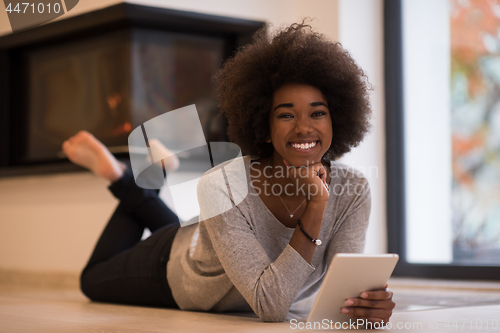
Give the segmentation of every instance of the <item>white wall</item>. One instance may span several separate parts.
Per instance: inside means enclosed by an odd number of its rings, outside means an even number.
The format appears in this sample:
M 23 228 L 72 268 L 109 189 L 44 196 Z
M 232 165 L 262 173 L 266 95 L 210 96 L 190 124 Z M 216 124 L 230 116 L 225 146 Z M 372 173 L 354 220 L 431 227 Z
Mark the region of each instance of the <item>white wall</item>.
M 383 0 L 339 0 L 339 40 L 365 72 L 374 88 L 371 97 L 371 101 L 373 112 L 373 129 L 364 141 L 350 153 L 343 157 L 344 162 L 365 173 L 370 184 L 372 199 L 372 207 L 365 251 L 369 253 L 382 253 L 387 251 L 386 212 L 386 189 L 385 184 L 386 180 L 385 159 L 385 118 L 383 53 Z
M 83 173 L 7 178 L 0 178 L 0 269 L 7 270 L 78 272 L 88 260 L 92 246 L 94 246 L 106 220 L 110 217 L 117 202 L 106 189 L 107 182 L 87 172 Z
M 80 14 L 101 8 L 104 8 L 124 1 L 122 0 L 80 0 L 78 4 L 68 13 L 56 19 L 57 20 L 63 19 Z M 5 10 L 5 6 L 3 1 L 0 5 L 0 35 L 8 34 L 12 32 L 8 18 L 7 12 Z
M 312 17 L 317 19 L 314 24 L 316 28 L 332 38 L 337 38 L 337 0 L 241 0 L 239 1 L 229 0 L 129 0 L 125 1 L 121 0 L 80 0 L 77 6 L 68 13 L 56 19 L 57 20 L 63 19 L 83 13 L 117 4 L 123 2 L 197 12 L 201 13 L 241 18 L 259 20 L 270 22 L 277 26 L 284 24 L 288 24 L 299 21 L 306 16 Z M 8 19 L 4 4 L 0 2 L 0 35 L 8 34 L 12 32 Z

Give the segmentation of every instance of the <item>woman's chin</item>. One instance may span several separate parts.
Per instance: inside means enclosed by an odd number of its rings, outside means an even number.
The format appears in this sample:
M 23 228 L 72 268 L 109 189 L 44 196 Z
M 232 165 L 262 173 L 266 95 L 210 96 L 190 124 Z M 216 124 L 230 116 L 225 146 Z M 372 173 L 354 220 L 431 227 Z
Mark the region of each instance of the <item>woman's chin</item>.
M 275 151 L 275 159 L 278 160 L 278 159 L 285 160 L 289 165 L 297 168 L 300 167 L 306 167 L 313 164 L 317 163 L 321 161 L 323 155 L 319 156 L 319 154 L 305 154 L 301 152 L 300 153 L 288 152 L 282 155 Z
M 291 159 L 290 160 L 290 165 L 293 166 L 297 168 L 302 167 L 306 167 L 312 165 L 321 161 L 321 158 L 316 158 L 311 157 L 311 158 Z

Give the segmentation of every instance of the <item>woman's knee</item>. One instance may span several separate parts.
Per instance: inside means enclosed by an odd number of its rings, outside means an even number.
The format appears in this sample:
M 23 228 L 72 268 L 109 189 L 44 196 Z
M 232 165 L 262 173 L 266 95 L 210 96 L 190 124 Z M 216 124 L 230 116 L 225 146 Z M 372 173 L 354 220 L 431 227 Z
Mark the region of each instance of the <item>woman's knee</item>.
M 80 278 L 80 289 L 83 294 L 88 298 L 91 300 L 96 301 L 98 300 L 97 294 L 95 289 L 95 285 L 96 284 L 92 283 L 92 278 L 88 268 L 87 268 L 81 273 Z

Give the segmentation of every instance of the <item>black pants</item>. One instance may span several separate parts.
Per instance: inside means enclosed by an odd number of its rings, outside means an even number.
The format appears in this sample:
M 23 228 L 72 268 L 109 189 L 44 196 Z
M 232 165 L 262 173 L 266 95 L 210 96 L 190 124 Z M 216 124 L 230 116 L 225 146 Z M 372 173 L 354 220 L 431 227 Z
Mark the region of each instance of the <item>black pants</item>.
M 102 234 L 87 265 L 81 275 L 81 290 L 90 300 L 116 303 L 177 308 L 166 278 L 166 266 L 174 237 L 180 226 L 178 218 L 164 203 L 158 196 L 158 191 L 143 189 L 136 185 L 131 171 L 127 169 L 121 179 L 111 185 L 109 189 L 120 202 Z M 149 229 L 153 235 L 141 242 L 141 237 L 145 228 Z

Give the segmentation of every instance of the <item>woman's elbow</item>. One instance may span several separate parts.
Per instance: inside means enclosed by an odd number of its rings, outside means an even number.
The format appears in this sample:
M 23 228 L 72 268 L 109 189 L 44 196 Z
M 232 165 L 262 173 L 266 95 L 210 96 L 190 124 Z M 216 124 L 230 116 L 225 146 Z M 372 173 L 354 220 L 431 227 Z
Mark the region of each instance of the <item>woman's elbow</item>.
M 257 314 L 260 319 L 265 322 L 283 322 L 286 318 L 288 314 L 288 311 L 283 310 L 279 309 L 275 309 L 273 310 L 260 310 Z

